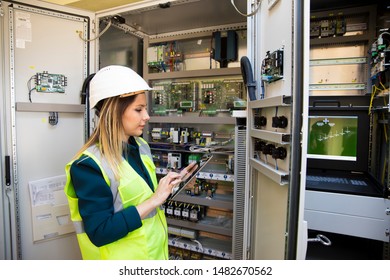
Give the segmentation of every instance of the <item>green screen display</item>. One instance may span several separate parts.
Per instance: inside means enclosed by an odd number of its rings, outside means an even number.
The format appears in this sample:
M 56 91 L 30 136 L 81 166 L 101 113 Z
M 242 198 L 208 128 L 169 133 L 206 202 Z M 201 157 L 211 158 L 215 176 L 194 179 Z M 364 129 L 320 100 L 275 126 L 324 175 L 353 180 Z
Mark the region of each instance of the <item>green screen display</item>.
M 356 161 L 357 157 L 357 142 L 358 116 L 309 116 L 309 130 L 308 137 L 307 158 L 329 159 L 340 160 Z
M 180 104 L 180 108 L 192 108 L 193 104 L 192 101 L 181 101 Z

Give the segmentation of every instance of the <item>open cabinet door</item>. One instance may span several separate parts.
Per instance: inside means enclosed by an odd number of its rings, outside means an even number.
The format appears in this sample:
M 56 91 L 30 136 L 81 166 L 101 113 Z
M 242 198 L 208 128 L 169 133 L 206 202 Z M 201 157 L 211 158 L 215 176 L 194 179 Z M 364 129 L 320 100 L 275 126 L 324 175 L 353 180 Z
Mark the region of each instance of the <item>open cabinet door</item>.
M 248 132 L 247 136 L 248 158 L 247 182 L 249 206 L 247 210 L 247 235 L 246 246 L 248 259 L 305 259 L 307 232 L 303 216 L 305 169 L 305 161 L 301 155 L 305 155 L 306 131 L 302 129 L 307 118 L 306 105 L 308 98 L 308 92 L 305 88 L 308 83 L 305 80 L 308 69 L 305 64 L 308 60 L 308 33 L 309 7 L 302 0 L 288 1 L 273 1 L 248 1 L 248 10 L 253 12 L 248 19 L 248 61 L 242 61 L 242 67 L 248 87 L 256 88 L 252 93 L 249 89 L 248 105 Z M 249 2 L 259 2 L 252 6 Z
M 1 208 L 4 212 L 0 228 L 4 227 L 4 235 L 0 234 L 1 248 L 4 244 L 2 259 L 79 259 L 80 255 L 63 188 L 65 181 L 65 165 L 83 144 L 86 138 L 86 109 L 80 94 L 83 83 L 93 66 L 89 58 L 94 48 L 90 42 L 80 39 L 79 32 L 89 35 L 94 14 L 36 1 L 2 1 L 1 34 L 4 48 L 1 55 L 3 91 L 1 99 L 2 108 L 1 125 L 1 154 L 6 173 L 2 178 L 7 178 L 2 184 Z

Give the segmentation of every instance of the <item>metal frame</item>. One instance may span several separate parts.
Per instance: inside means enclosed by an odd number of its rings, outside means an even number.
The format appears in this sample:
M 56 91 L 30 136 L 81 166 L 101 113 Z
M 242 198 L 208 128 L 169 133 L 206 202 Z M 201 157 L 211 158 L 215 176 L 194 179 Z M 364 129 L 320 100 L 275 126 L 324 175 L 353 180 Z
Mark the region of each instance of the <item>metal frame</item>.
M 9 57 L 10 65 L 9 69 L 10 77 L 10 82 L 11 122 L 11 135 L 12 157 L 12 165 L 13 183 L 15 206 L 16 247 L 15 250 L 18 259 L 22 259 L 21 244 L 21 238 L 19 206 L 19 190 L 18 183 L 17 160 L 16 132 L 16 121 L 15 98 L 15 83 L 14 78 L 15 74 L 14 63 L 14 33 L 13 27 L 14 17 L 13 19 L 14 9 L 9 7 L 9 34 L 10 50 Z

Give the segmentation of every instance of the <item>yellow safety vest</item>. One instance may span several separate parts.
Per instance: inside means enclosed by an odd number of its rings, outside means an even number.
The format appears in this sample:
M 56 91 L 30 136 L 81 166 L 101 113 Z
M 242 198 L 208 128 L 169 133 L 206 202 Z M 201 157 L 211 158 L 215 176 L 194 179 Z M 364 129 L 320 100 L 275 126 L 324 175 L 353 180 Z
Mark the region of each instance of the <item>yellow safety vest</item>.
M 78 207 L 78 201 L 70 175 L 70 168 L 73 162 L 72 160 L 65 167 L 67 182 L 64 189 L 68 199 L 70 210 L 72 220 L 74 224 L 80 249 L 83 259 L 94 260 L 100 259 L 137 260 L 159 260 L 168 259 L 168 243 L 167 222 L 162 208 L 157 208 L 142 220 L 142 226 L 134 231 L 130 232 L 124 237 L 114 242 L 97 248 L 90 240 L 84 230 L 83 223 Z M 99 150 L 96 146 L 92 146 L 82 153 L 91 158 L 97 163 L 100 168 L 104 178 L 113 193 L 115 213 L 130 206 L 136 206 L 151 197 L 153 192 L 145 181 L 130 165 L 124 158 L 119 168 L 121 176 L 119 182 L 115 180 L 114 176 L 105 159 L 101 157 Z M 141 158 L 152 180 L 155 190 L 158 185 L 155 170 L 155 166 L 153 162 L 149 147 L 144 139 L 136 137 L 136 140 L 139 146 Z

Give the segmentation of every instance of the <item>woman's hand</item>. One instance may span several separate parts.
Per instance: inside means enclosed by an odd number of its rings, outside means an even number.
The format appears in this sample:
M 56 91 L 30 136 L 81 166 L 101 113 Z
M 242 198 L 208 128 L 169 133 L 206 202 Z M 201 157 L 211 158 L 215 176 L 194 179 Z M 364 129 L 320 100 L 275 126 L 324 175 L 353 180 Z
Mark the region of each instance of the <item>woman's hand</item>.
M 181 180 L 184 181 L 188 179 L 197 168 L 199 166 L 195 163 L 197 162 L 191 162 L 187 167 L 180 171 Z
M 190 164 L 179 173 L 175 172 L 168 172 L 168 174 L 160 179 L 158 186 L 154 194 L 147 200 L 140 204 L 136 206 L 138 212 L 141 218 L 142 219 L 148 215 L 152 210 L 161 205 L 165 202 L 168 197 L 172 192 L 172 189 L 180 183 L 184 177 L 196 170 L 197 166 L 195 162 Z
M 170 172 L 164 177 L 160 180 L 158 187 L 154 195 L 155 195 L 159 204 L 157 206 L 163 204 L 168 197 L 172 192 L 172 189 L 177 186 L 181 182 L 186 180 L 197 168 L 197 166 L 196 162 L 192 162 L 186 167 L 179 172 L 181 173 L 171 172 Z
M 168 174 L 160 179 L 158 186 L 154 194 L 151 199 L 153 199 L 155 207 L 159 206 L 165 202 L 165 201 L 172 192 L 172 188 L 181 182 L 182 177 L 179 173 L 170 171 Z

